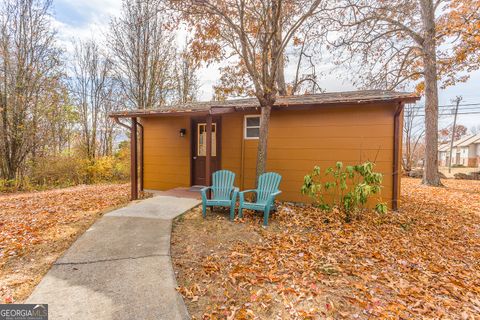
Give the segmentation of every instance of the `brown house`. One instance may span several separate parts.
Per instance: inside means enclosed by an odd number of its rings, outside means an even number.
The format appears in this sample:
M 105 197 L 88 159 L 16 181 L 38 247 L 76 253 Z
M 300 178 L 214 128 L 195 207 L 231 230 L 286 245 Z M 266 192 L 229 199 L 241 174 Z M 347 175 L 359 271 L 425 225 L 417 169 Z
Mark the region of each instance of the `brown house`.
M 282 200 L 300 202 L 308 200 L 299 192 L 305 175 L 316 165 L 320 165 L 323 169 L 340 161 L 346 164 L 356 164 L 367 160 L 376 161 L 376 170 L 384 174 L 382 197 L 396 210 L 400 186 L 399 169 L 402 136 L 403 104 L 418 101 L 418 96 L 408 93 L 373 90 L 283 97 L 279 97 L 272 111 L 269 132 L 267 169 L 282 174 Z M 227 169 L 236 173 L 236 184 L 241 190 L 254 187 L 260 107 L 256 98 L 222 101 L 198 102 L 158 109 L 139 110 L 111 113 L 115 120 L 130 129 L 135 138 L 139 130 L 139 139 L 132 139 L 133 150 L 140 150 L 132 153 L 132 168 L 139 166 L 140 188 L 161 190 L 198 185 L 209 185 L 210 172 L 220 169 Z M 132 198 L 137 198 L 137 170 L 132 170 Z M 120 118 L 130 118 L 132 122 L 127 125 Z M 140 139 L 140 146 L 135 145 Z

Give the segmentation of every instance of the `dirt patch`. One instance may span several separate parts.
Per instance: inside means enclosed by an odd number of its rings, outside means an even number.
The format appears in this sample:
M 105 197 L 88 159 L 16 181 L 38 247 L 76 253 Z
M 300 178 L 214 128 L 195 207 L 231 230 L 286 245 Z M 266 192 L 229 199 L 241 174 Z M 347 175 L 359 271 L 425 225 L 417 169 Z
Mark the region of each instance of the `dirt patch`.
M 232 255 L 231 246 L 238 243 L 249 244 L 256 243 L 262 240 L 259 230 L 253 226 L 230 222 L 227 210 L 217 209 L 213 212 L 208 211 L 206 220 L 202 216 L 201 207 L 197 207 L 175 219 L 172 235 L 172 255 L 175 272 L 180 286 L 183 290 L 182 294 L 189 297 L 186 301 L 189 313 L 199 319 L 212 300 L 222 301 L 226 291 L 221 285 L 230 285 L 227 283 L 217 286 L 217 281 L 221 281 L 220 270 L 208 262 Z M 212 277 L 202 284 L 203 289 L 199 287 L 198 271 L 199 267 Z M 203 265 L 198 265 L 201 260 Z
M 184 297 L 191 315 L 197 319 L 309 319 L 434 318 L 473 319 L 480 314 L 480 216 L 480 182 L 445 180 L 445 187 L 437 188 L 421 186 L 419 179 L 402 179 L 403 187 L 401 212 L 384 215 L 368 212 L 351 223 L 344 223 L 339 212 L 324 212 L 315 208 L 280 205 L 277 213 L 273 215 L 268 229 L 261 228 L 261 215 L 247 211 L 244 221 L 228 222 L 227 213 L 210 213 L 204 221 L 198 208 L 191 211 L 175 222 L 172 241 L 172 253 L 180 291 Z
M 99 218 L 106 212 L 124 205 L 129 202 L 129 184 L 124 184 L 107 185 L 82 186 L 48 191 L 2 195 L 0 205 L 0 301 L 8 303 L 21 302 L 28 297 L 31 292 L 51 266 L 75 240 Z

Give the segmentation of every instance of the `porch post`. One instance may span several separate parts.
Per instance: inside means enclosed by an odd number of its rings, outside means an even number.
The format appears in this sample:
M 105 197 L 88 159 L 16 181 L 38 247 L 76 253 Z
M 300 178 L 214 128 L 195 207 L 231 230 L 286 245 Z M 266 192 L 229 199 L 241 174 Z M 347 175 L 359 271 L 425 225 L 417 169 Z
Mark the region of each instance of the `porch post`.
M 139 156 L 139 179 L 140 185 L 139 189 L 142 193 L 144 190 L 144 128 L 142 124 L 138 122 L 138 126 L 140 127 L 140 137 Z
M 206 186 L 210 186 L 211 184 L 211 161 L 212 139 L 212 118 L 211 114 L 208 114 L 206 120 L 206 151 L 205 172 L 205 178 Z
M 138 183 L 137 160 L 137 118 L 132 116 L 131 123 L 131 127 L 130 146 L 131 164 L 130 168 L 131 180 L 131 200 L 135 200 L 138 199 Z

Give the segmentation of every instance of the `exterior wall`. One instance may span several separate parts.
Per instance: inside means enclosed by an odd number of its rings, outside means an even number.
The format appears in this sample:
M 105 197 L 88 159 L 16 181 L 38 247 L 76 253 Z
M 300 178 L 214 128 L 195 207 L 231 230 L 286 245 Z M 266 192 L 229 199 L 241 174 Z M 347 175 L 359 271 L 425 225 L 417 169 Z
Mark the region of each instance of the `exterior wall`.
M 394 114 L 397 104 L 389 105 L 359 105 L 340 107 L 322 107 L 317 109 L 288 111 L 274 111 L 271 116 L 267 159 L 267 170 L 280 173 L 283 177 L 281 187 L 283 193 L 280 198 L 284 200 L 301 202 L 308 201 L 308 197 L 301 196 L 300 191 L 304 175 L 310 172 L 315 165 L 320 165 L 322 169 L 332 166 L 338 161 L 343 161 L 344 165 L 357 164 L 363 161 L 369 160 L 377 162 L 376 170 L 384 174 L 384 187 L 382 194 L 384 201 L 390 202 L 392 197 L 393 177 L 393 128 Z M 257 145 L 257 140 L 243 140 L 243 130 L 244 114 L 237 113 L 223 116 L 222 123 L 222 168 L 234 171 L 237 175 L 237 185 L 242 189 L 249 189 L 255 187 L 255 176 Z M 400 136 L 400 145 L 402 140 Z
M 141 121 L 144 127 L 144 189 L 165 190 L 177 187 L 186 187 L 190 186 L 190 152 L 191 154 L 190 142 L 191 138 L 190 121 L 188 117 L 173 116 L 171 117 L 158 117 L 142 118 Z M 187 133 L 185 137 L 180 137 L 179 130 L 185 128 Z
M 448 166 L 448 152 L 446 151 L 439 151 L 439 166 Z
M 468 146 L 468 156 L 467 154 L 468 160 L 468 164 L 466 164 L 470 167 L 476 167 L 478 166 L 477 157 L 477 147 L 480 145 L 478 144 L 472 144 Z
M 357 164 L 368 159 L 377 163 L 376 170 L 384 174 L 383 190 L 381 195 L 384 201 L 391 203 L 393 183 L 393 161 L 394 115 L 398 105 L 393 103 L 387 105 L 383 104 L 338 106 L 304 110 L 276 110 L 272 112 L 270 125 L 267 161 L 267 170 L 280 173 L 283 177 L 281 185 L 282 195 L 279 199 L 304 203 L 310 199 L 301 195 L 300 191 L 304 175 L 310 172 L 316 164 L 323 170 L 341 160 L 346 165 Z M 170 116 L 143 118 L 142 123 L 145 129 L 144 152 L 144 183 L 146 189 L 164 190 L 179 187 L 189 187 L 191 182 L 191 144 L 190 121 L 188 117 Z M 243 190 L 255 188 L 255 174 L 258 140 L 244 139 L 244 117 L 247 113 L 222 114 L 221 167 L 236 172 L 236 186 Z M 187 135 L 181 138 L 178 131 L 182 128 L 187 128 Z M 399 136 L 399 149 L 403 137 Z M 399 161 L 402 154 L 400 148 Z M 400 178 L 396 183 L 400 184 Z
M 468 146 L 466 147 L 460 147 L 458 151 L 460 152 L 460 160 L 459 164 L 464 166 L 468 166 L 469 151 L 469 147 Z

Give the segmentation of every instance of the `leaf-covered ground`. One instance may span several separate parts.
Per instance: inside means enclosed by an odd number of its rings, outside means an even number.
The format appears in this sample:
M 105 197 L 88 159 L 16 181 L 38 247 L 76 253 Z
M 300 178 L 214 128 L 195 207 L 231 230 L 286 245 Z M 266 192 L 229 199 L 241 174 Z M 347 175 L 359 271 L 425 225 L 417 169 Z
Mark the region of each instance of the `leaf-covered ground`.
M 204 221 L 198 208 L 180 218 L 175 224 L 172 241 L 173 258 L 180 291 L 185 298 L 189 311 L 196 318 L 219 319 L 358 319 L 376 318 L 387 319 L 478 319 L 480 314 L 480 181 L 445 180 L 445 188 L 424 187 L 415 179 L 402 179 L 402 202 L 401 211 L 383 216 L 370 212 L 349 224 L 343 223 L 339 212 L 325 213 L 309 207 L 280 206 L 267 229 L 260 228 L 261 216 L 249 213 L 244 221 L 228 222 L 226 213 L 218 212 L 208 214 L 208 218 Z
M 80 235 L 99 217 L 106 211 L 127 203 L 129 199 L 129 184 L 113 184 L 109 185 L 79 186 L 70 188 L 39 192 L 11 194 L 0 194 L 0 303 L 5 303 L 19 302 L 26 298 L 54 262 L 73 242 Z

